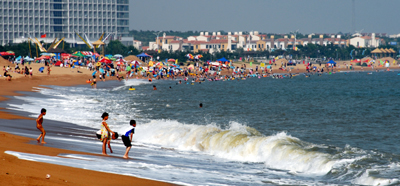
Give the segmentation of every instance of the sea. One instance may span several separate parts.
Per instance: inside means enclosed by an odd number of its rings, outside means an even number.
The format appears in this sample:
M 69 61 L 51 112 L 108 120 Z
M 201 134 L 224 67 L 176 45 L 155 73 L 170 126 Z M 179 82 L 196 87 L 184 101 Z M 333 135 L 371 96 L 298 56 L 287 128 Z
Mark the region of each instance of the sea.
M 104 87 L 100 81 L 96 90 L 87 85 L 71 87 L 53 86 L 45 88 L 37 88 L 33 95 L 12 97 L 19 102 L 8 103 L 8 109 L 27 112 L 32 117 L 36 117 L 42 107 L 47 109 L 44 126 L 47 120 L 70 123 L 92 129 L 73 134 L 71 139 L 61 135 L 47 137 L 45 141 L 65 140 L 76 145 L 82 145 L 81 151 L 101 154 L 101 142 L 97 140 L 94 133 L 100 128 L 102 112 L 108 112 L 110 116 L 108 122 L 111 129 L 115 131 L 129 124 L 129 120 L 136 119 L 137 125 L 133 139 L 133 146 L 129 155 L 132 159 L 122 159 L 125 148 L 120 138 L 111 142 L 114 152 L 110 157 L 75 154 L 60 154 L 56 157 L 9 151 L 8 153 L 23 159 L 132 176 L 183 185 L 400 185 L 400 76 L 399 72 L 339 72 L 331 74 L 325 73 L 320 76 L 302 74 L 289 78 L 255 77 L 223 81 L 207 81 L 194 83 L 176 80 L 160 80 L 149 82 L 145 80 L 133 79 L 126 81 L 109 81 Z M 89 137 L 80 133 L 90 133 Z M 136 89 L 130 91 L 130 86 Z

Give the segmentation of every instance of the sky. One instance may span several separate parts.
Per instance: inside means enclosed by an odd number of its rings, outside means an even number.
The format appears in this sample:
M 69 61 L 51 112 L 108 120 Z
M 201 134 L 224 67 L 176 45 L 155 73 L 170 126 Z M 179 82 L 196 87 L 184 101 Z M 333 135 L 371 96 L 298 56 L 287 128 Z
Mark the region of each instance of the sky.
M 379 33 L 396 34 L 400 33 L 400 0 L 355 0 L 355 22 L 354 31 L 352 24 L 352 0 L 129 0 L 130 18 L 129 22 L 130 30 L 175 31 L 202 31 L 215 32 L 219 31 L 232 32 L 244 31 L 242 32 L 257 31 L 264 33 L 272 33 L 283 34 L 298 30 L 299 33 L 307 34 L 316 33 L 336 33 L 341 32 L 346 33 L 363 30 L 362 33 Z

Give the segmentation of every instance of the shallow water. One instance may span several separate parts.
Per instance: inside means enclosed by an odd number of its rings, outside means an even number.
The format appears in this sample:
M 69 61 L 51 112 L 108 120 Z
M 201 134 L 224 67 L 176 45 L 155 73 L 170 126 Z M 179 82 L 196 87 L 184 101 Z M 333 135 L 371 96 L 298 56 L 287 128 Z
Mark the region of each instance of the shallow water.
M 24 101 L 19 104 L 9 104 L 9 108 L 33 113 L 33 118 L 43 106 L 48 110 L 46 119 L 57 120 L 94 128 L 100 128 L 101 112 L 110 112 L 109 126 L 114 130 L 128 124 L 130 119 L 136 119 L 138 124 L 134 138 L 135 145 L 130 154 L 137 159 L 125 160 L 114 158 L 104 171 L 112 169 L 115 173 L 124 174 L 182 184 L 205 185 L 338 185 L 378 185 L 399 184 L 400 160 L 400 149 L 397 143 L 400 129 L 399 120 L 400 76 L 395 72 L 373 72 L 372 74 L 362 73 L 340 73 L 328 75 L 306 77 L 302 75 L 291 78 L 278 79 L 266 78 L 249 78 L 245 80 L 206 82 L 191 84 L 177 84 L 177 81 L 158 81 L 150 83 L 142 80 L 128 80 L 123 86 L 115 85 L 111 88 L 101 88 L 94 90 L 85 86 L 71 87 L 60 87 L 54 86 L 50 89 L 40 89 L 41 96 L 15 97 Z M 57 158 L 45 157 L 36 157 L 15 152 L 8 152 L 23 158 L 30 158 L 34 160 L 62 164 L 62 159 L 72 156 L 81 162 L 69 165 L 89 169 L 98 170 L 104 162 L 103 158 L 74 155 L 63 155 Z M 118 151 L 123 151 L 123 144 L 119 141 L 114 141 Z M 83 138 L 77 138 L 83 143 L 95 143 Z M 136 87 L 136 91 L 127 91 L 130 86 Z M 158 91 L 151 90 L 153 85 L 157 85 Z M 199 108 L 199 103 L 203 103 L 203 108 Z

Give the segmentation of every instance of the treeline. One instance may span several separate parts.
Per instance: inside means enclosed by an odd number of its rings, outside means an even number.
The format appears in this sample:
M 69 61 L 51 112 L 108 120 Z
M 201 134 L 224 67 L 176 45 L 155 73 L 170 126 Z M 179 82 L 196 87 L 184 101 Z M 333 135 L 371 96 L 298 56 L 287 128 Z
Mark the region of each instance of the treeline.
M 240 48 L 233 52 L 227 51 L 222 51 L 211 54 L 207 52 L 203 52 L 197 53 L 203 55 L 202 61 L 213 60 L 211 61 L 224 57 L 228 59 L 235 60 L 243 59 L 249 57 L 267 57 L 285 55 L 283 56 L 291 55 L 293 59 L 304 59 L 305 57 L 318 58 L 332 58 L 336 60 L 342 60 L 359 59 L 365 57 L 374 57 L 371 53 L 375 48 L 357 48 L 353 46 L 344 47 L 344 48 L 333 45 L 324 46 L 312 44 L 309 44 L 305 46 L 298 45 L 298 50 L 285 50 L 277 49 L 273 51 L 245 51 Z M 41 53 L 38 49 L 35 44 L 26 42 L 24 43 L 16 44 L 12 45 L 0 46 L 0 51 L 14 51 L 16 56 L 28 56 L 35 57 Z M 120 54 L 124 56 L 133 55 L 137 55 L 143 52 L 132 46 L 125 46 L 119 40 L 114 40 L 105 46 L 105 54 Z M 191 53 L 188 51 L 177 51 L 173 52 L 163 51 L 159 52 L 155 51 L 144 51 L 155 58 L 159 57 L 160 60 L 171 59 L 169 58 L 178 59 L 178 61 L 183 62 L 187 60 L 186 54 Z M 71 48 L 69 43 L 62 43 L 57 47 L 63 49 L 68 53 L 73 53 L 76 51 L 93 51 L 87 47 L 88 46 Z M 391 48 L 396 51 L 400 51 L 398 47 L 390 45 L 382 46 L 378 48 Z M 102 53 L 102 48 L 95 49 L 98 53 Z M 50 44 L 45 44 L 44 47 L 48 48 Z

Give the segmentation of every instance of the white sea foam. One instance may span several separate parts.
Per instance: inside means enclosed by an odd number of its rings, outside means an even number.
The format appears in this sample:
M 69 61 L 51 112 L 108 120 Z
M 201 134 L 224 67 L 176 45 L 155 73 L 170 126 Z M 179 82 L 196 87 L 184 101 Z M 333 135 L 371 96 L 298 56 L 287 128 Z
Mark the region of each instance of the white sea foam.
M 261 162 L 271 168 L 287 170 L 297 173 L 324 175 L 332 169 L 336 162 L 343 163 L 334 159 L 328 154 L 307 150 L 304 146 L 307 144 L 283 132 L 277 134 L 272 136 L 263 136 L 255 129 L 233 122 L 227 130 L 211 124 L 203 126 L 201 125 L 192 125 L 184 124 L 174 121 L 161 120 L 138 126 L 137 133 L 134 138 L 138 141 L 147 143 L 158 144 L 181 150 L 186 150 L 201 151 L 228 160 L 244 162 Z
M 368 185 L 372 185 L 376 186 L 381 185 L 391 185 L 400 184 L 399 179 L 394 179 L 380 178 L 373 176 L 370 175 L 370 172 L 372 172 L 375 170 L 366 170 L 361 176 L 357 178 L 353 181 L 353 184 Z

